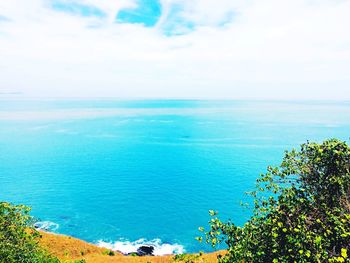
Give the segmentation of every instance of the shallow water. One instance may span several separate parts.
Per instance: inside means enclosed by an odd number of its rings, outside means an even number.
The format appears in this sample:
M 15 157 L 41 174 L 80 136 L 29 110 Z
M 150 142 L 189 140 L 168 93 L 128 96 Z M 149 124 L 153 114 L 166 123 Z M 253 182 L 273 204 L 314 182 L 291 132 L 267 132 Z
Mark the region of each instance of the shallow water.
M 244 192 L 251 190 L 258 175 L 266 170 L 267 165 L 279 163 L 285 149 L 290 149 L 308 140 L 321 141 L 326 138 L 335 137 L 348 141 L 350 133 L 350 102 L 270 102 L 248 101 L 145 100 L 129 101 L 107 100 L 1 100 L 0 102 L 0 200 L 26 204 L 33 207 L 32 214 L 42 221 L 41 225 L 45 228 L 125 251 L 140 244 L 149 243 L 156 245 L 159 254 L 173 252 L 209 250 L 208 246 L 199 245 L 193 238 L 199 234 L 198 227 L 206 225 L 209 218 L 207 210 L 212 209 L 218 210 L 223 218 L 230 218 L 238 224 L 243 224 L 251 212 L 240 207 L 240 200 L 247 201 Z

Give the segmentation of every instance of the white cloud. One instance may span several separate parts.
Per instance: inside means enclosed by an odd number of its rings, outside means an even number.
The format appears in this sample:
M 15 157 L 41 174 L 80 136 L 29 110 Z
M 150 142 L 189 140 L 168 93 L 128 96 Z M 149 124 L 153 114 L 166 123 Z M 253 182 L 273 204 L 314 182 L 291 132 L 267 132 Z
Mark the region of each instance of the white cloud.
M 163 36 L 159 26 L 152 28 L 145 28 L 139 25 L 113 23 L 113 19 L 120 8 L 134 5 L 135 1 L 83 0 L 79 2 L 97 6 L 108 15 L 107 19 L 75 16 L 49 9 L 47 0 L 2 0 L 0 4 L 0 15 L 9 18 L 11 22 L 0 21 L 0 91 L 20 91 L 27 95 L 39 96 L 76 96 L 156 97 L 259 98 L 350 99 L 350 36 L 348 28 L 350 24 L 350 1 L 272 0 L 239 1 L 229 0 L 163 0 L 164 7 L 175 2 L 184 4 L 183 17 L 197 24 L 196 30 L 185 35 L 169 37 Z M 229 12 L 233 14 L 232 22 L 218 26 Z

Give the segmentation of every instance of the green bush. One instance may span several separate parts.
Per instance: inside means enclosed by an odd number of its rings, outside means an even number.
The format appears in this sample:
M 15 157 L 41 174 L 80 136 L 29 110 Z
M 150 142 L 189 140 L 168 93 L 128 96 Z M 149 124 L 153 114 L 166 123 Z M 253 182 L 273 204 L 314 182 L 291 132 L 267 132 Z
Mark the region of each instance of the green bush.
M 224 241 L 228 246 L 228 253 L 223 257 L 219 258 L 219 262 L 315 262 L 350 262 L 350 148 L 346 143 L 332 138 L 320 144 L 308 142 L 302 145 L 300 151 L 294 150 L 285 153 L 284 159 L 279 167 L 268 167 L 267 173 L 262 175 L 257 181 L 256 191 L 249 193 L 254 199 L 253 215 L 245 225 L 240 228 L 230 221 L 222 222 L 217 216 L 217 212 L 211 211 L 210 229 L 205 234 L 206 241 L 214 246 Z
M 101 253 L 104 255 L 114 256 L 115 254 L 115 252 L 111 250 L 106 250 Z
M 200 258 L 201 258 L 201 254 L 177 254 L 172 258 L 174 262 L 185 263 L 194 263 L 199 262 Z
M 0 202 L 0 262 L 13 263 L 57 263 L 59 260 L 47 254 L 44 250 L 39 247 L 38 242 L 39 233 L 35 229 L 31 227 L 32 218 L 29 214 L 30 209 L 28 207 L 21 205 L 15 205 L 5 202 Z

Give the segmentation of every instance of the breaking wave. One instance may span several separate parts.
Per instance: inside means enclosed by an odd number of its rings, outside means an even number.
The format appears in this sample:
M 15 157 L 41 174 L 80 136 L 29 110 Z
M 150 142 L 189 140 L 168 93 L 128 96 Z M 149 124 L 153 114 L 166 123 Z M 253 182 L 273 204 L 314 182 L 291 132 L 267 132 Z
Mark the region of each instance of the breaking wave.
M 130 241 L 124 241 L 106 242 L 102 240 L 98 241 L 97 244 L 98 246 L 117 251 L 119 251 L 124 254 L 133 253 L 131 252 L 136 252 L 139 247 L 145 245 L 149 246 L 153 246 L 154 248 L 153 254 L 156 256 L 164 255 L 177 254 L 181 254 L 185 252 L 185 250 L 183 246 L 175 243 L 176 244 L 161 243 L 163 242 L 159 239 L 154 239 L 149 241 L 145 239 L 140 239 L 132 242 Z
M 53 232 L 57 230 L 59 228 L 59 224 L 49 221 L 41 221 L 34 223 L 34 227 L 37 229 L 49 232 Z

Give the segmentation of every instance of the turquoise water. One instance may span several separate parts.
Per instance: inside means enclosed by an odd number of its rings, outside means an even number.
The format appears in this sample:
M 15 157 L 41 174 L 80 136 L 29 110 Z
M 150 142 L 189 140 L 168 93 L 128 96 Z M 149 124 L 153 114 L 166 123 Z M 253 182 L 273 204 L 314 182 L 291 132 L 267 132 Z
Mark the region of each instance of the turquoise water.
M 171 100 L 124 101 L 110 100 L 2 100 L 0 102 L 0 200 L 26 204 L 32 206 L 32 213 L 50 230 L 74 236 L 92 242 L 126 251 L 142 243 L 152 243 L 158 246 L 157 253 L 162 254 L 172 252 L 208 250 L 208 246 L 199 245 L 193 238 L 198 235 L 197 227 L 207 225 L 209 208 L 218 210 L 223 218 L 230 218 L 238 224 L 243 224 L 251 212 L 240 207 L 240 200 L 248 201 L 243 192 L 251 190 L 259 173 L 264 172 L 267 165 L 279 163 L 285 149 L 290 149 L 308 140 L 320 141 L 326 138 L 335 137 L 348 141 L 350 134 L 350 103 L 300 102 L 221 101 Z

